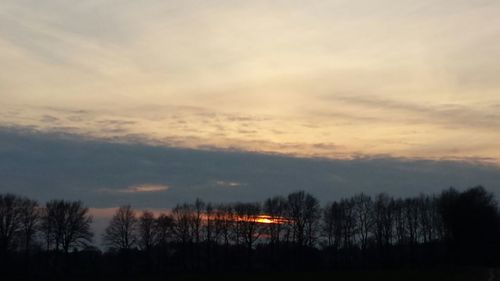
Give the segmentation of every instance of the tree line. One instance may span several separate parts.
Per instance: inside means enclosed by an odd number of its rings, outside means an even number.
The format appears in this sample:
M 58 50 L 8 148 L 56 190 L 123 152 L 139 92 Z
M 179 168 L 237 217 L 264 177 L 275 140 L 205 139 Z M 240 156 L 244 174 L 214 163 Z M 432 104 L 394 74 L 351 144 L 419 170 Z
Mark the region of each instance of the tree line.
M 249 271 L 330 270 L 348 268 L 377 268 L 426 267 L 455 265 L 500 266 L 500 214 L 494 194 L 479 186 L 461 192 L 451 188 L 437 194 L 396 199 L 386 194 L 371 196 L 360 194 L 321 205 L 319 200 L 307 192 L 300 191 L 284 196 L 275 196 L 262 202 L 210 203 L 198 199 L 194 202 L 180 204 L 171 210 L 158 214 L 148 210 L 138 211 L 128 205 L 119 207 L 111 219 L 102 237 L 95 237 L 91 228 L 92 218 L 87 207 L 80 201 L 51 200 L 43 205 L 34 200 L 11 194 L 0 194 L 0 273 L 6 276 L 24 274 L 30 277 L 59 277 L 71 275 L 84 277 L 111 276 L 131 277 L 137 274 L 154 276 L 196 271 Z M 97 241 L 102 241 L 103 249 L 94 246 Z

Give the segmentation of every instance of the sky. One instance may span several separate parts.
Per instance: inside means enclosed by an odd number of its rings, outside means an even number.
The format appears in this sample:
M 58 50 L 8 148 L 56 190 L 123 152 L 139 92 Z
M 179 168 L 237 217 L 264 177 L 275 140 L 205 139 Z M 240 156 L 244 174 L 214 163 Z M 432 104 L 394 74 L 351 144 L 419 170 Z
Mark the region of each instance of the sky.
M 16 192 L 44 200 L 55 197 L 84 199 L 92 206 L 102 208 L 114 207 L 128 201 L 142 207 L 167 208 L 179 201 L 201 197 L 212 200 L 259 200 L 269 195 L 305 189 L 325 198 L 335 198 L 361 191 L 370 193 L 385 192 L 401 195 L 434 192 L 453 185 L 461 188 L 482 183 L 496 192 L 500 192 L 500 2 L 495 0 L 387 0 L 273 1 L 59 0 L 1 0 L 0 5 L 0 171 L 1 176 L 0 191 Z

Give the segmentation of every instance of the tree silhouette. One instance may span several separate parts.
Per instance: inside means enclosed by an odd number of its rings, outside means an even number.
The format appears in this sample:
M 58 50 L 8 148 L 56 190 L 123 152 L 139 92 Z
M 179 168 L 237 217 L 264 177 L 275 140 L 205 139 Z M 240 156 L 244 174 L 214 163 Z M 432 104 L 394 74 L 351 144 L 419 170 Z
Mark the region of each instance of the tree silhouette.
M 259 229 L 258 217 L 260 213 L 260 203 L 237 203 L 234 207 L 235 213 L 238 218 L 237 224 L 239 229 L 242 240 L 246 246 L 248 250 L 251 250 L 255 243 L 259 238 L 260 234 Z
M 500 215 L 494 195 L 480 186 L 461 191 L 451 188 L 437 195 L 422 195 L 404 198 L 395 198 L 385 194 L 370 196 L 362 194 L 329 202 L 322 208 L 314 196 L 303 191 L 293 192 L 286 197 L 276 196 L 265 200 L 263 204 L 246 202 L 214 204 L 197 200 L 192 203 L 183 203 L 155 218 L 152 212 L 146 210 L 138 217 L 130 205 L 121 206 L 112 217 L 102 237 L 107 250 L 104 254 L 97 248 L 90 246 L 92 235 L 90 230 L 91 216 L 80 201 L 51 200 L 41 208 L 36 201 L 10 194 L 0 194 L 0 233 L 1 251 L 0 274 L 8 280 L 76 280 L 112 280 L 119 278 L 158 280 L 171 273 L 193 272 L 310 270 L 415 268 L 426 268 L 455 266 L 500 267 Z
M 500 216 L 498 211 L 497 204 L 492 193 L 485 191 L 483 187 L 479 186 L 460 193 L 452 189 L 445 192 L 441 195 L 440 205 L 443 218 L 444 225 L 447 230 L 447 239 L 454 251 L 453 252 L 461 263 L 474 263 L 478 264 L 491 263 L 499 249 L 500 225 Z
M 144 210 L 138 220 L 138 244 L 141 249 L 146 251 L 150 251 L 154 244 L 156 240 L 155 221 L 154 215 L 151 211 Z
M 275 197 L 267 199 L 264 203 L 263 209 L 264 213 L 272 217 L 272 218 L 276 218 L 281 219 L 286 217 L 288 205 L 285 198 L 280 196 L 275 196 Z M 273 223 L 267 227 L 267 233 L 269 237 L 270 242 L 274 247 L 279 248 L 282 238 L 286 229 L 286 223 Z
M 154 227 L 155 239 L 155 244 L 160 246 L 163 248 L 167 247 L 168 243 L 172 241 L 174 235 L 173 232 L 173 227 L 174 223 L 173 219 L 170 215 L 164 214 L 160 214 L 156 220 L 155 221 Z
M 15 237 L 20 230 L 21 224 L 20 216 L 21 217 L 20 209 L 21 205 L 21 200 L 18 196 L 11 194 L 7 194 L 3 195 L 0 195 L 0 254 L 5 255 L 9 251 L 14 249 L 15 245 Z
M 20 203 L 19 217 L 20 221 L 20 230 L 22 239 L 22 243 L 25 253 L 29 251 L 32 245 L 34 238 L 35 234 L 39 227 L 41 212 L 37 201 L 26 198 L 23 198 Z
M 365 250 L 368 245 L 368 241 L 372 230 L 373 224 L 373 219 L 372 215 L 373 211 L 373 202 L 371 197 L 362 193 L 357 195 L 352 198 L 354 206 L 355 220 L 357 220 L 357 225 L 361 249 Z
M 46 203 L 42 217 L 42 225 L 44 230 L 45 238 L 47 245 L 47 249 L 62 250 L 67 254 L 71 248 L 82 248 L 87 246 L 92 240 L 93 234 L 91 230 L 92 217 L 88 213 L 88 208 L 83 206 L 83 202 L 79 201 L 52 200 Z
M 114 250 L 129 250 L 136 246 L 137 240 L 137 220 L 135 212 L 130 205 L 125 205 L 120 207 L 113 216 L 108 226 L 105 230 L 103 237 L 103 241 L 108 248 Z
M 290 218 L 293 232 L 293 240 L 300 246 L 308 245 L 311 246 L 315 243 L 315 232 L 319 222 L 320 214 L 319 201 L 310 194 L 306 193 L 303 191 L 288 194 L 288 217 Z

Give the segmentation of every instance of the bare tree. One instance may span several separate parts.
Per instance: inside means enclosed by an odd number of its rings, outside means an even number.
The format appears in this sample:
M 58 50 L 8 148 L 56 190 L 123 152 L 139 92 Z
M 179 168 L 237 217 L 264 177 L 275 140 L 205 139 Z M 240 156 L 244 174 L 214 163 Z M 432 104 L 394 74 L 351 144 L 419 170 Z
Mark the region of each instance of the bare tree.
M 374 204 L 374 235 L 377 242 L 380 247 L 391 245 L 393 240 L 394 230 L 394 217 L 395 203 L 394 199 L 382 193 L 376 196 Z
M 301 191 L 301 192 L 292 193 L 288 195 L 288 216 L 292 220 L 293 241 L 300 245 L 303 245 L 305 240 L 304 236 L 305 228 L 305 209 L 304 205 L 305 197 L 305 192 Z
M 215 225 L 215 221 L 216 217 L 215 216 L 215 212 L 214 208 L 211 203 L 207 203 L 205 209 L 205 222 L 206 220 L 204 233 L 205 235 L 205 240 L 209 246 L 215 239 L 216 241 Z
M 338 202 L 334 202 L 326 205 L 323 210 L 322 231 L 323 236 L 326 238 L 326 247 L 332 247 L 335 249 L 339 249 L 342 240 L 343 234 L 342 236 L 343 213 Z
M 228 249 L 231 239 L 231 235 L 233 231 L 232 229 L 235 222 L 233 216 L 233 209 L 231 205 L 221 204 L 216 207 L 215 213 L 215 231 L 216 241 L 220 241 L 224 245 L 226 250 Z
M 45 237 L 48 249 L 62 250 L 67 254 L 71 248 L 86 247 L 92 240 L 93 234 L 90 229 L 92 221 L 92 217 L 88 213 L 88 208 L 80 201 L 53 200 L 46 203 L 42 218 Z
M 213 251 L 214 245 L 217 240 L 217 234 L 215 224 L 216 226 L 216 213 L 212 204 L 208 202 L 205 206 L 205 210 L 204 219 L 205 223 L 203 224 L 204 228 L 204 239 L 206 251 L 206 264 L 208 268 L 211 268 L 214 263 L 213 255 Z
M 174 222 L 174 234 L 178 242 L 182 243 L 184 247 L 189 243 L 193 242 L 194 239 L 193 234 L 193 227 L 195 218 L 194 209 L 192 205 L 188 204 L 184 204 L 178 205 L 172 210 L 172 215 Z
M 397 199 L 396 201 L 395 199 L 394 218 L 395 236 L 398 244 L 403 245 L 407 244 L 409 240 L 408 229 L 408 219 L 406 216 L 406 210 L 405 201 L 401 199 Z
M 360 245 L 363 250 L 367 248 L 368 240 L 371 234 L 373 222 L 372 216 L 373 208 L 373 202 L 371 197 L 362 193 L 353 197 L 355 216 L 356 216 L 358 233 L 359 235 L 359 239 Z
M 114 215 L 111 220 L 108 226 L 105 230 L 103 237 L 104 242 L 108 248 L 113 249 L 128 250 L 136 246 L 137 242 L 137 238 L 136 233 L 138 220 L 137 219 L 135 212 L 130 205 L 124 205 L 119 208 Z
M 200 243 L 202 238 L 203 224 L 203 215 L 205 208 L 206 205 L 201 199 L 197 198 L 193 206 L 194 212 L 192 220 L 193 226 L 193 234 L 195 243 Z
M 429 242 L 435 241 L 442 240 L 443 230 L 442 220 L 439 211 L 438 204 L 438 200 L 437 196 L 434 195 L 430 196 L 422 196 L 422 207 L 420 222 L 422 231 L 422 235 L 424 238 L 424 243 Z
M 236 223 L 236 227 L 239 235 L 241 239 L 247 250 L 247 266 L 250 268 L 253 262 L 252 258 L 253 254 L 253 247 L 255 243 L 259 238 L 261 233 L 259 228 L 260 224 L 258 218 L 261 208 L 259 203 L 236 203 L 234 207 L 235 213 L 237 218 Z
M 420 212 L 418 198 L 408 198 L 404 200 L 404 207 L 407 227 L 408 239 L 408 244 L 414 245 L 418 243 L 419 241 L 420 226 L 419 223 L 419 210 Z
M 355 238 L 357 231 L 357 224 L 355 210 L 355 203 L 353 199 L 342 199 L 340 202 L 340 208 L 342 211 L 342 227 L 343 239 L 342 237 L 343 243 L 343 247 L 347 249 L 353 247 L 355 242 Z
M 6 194 L 4 195 L 0 195 L 0 253 L 5 253 L 14 249 L 15 236 L 20 230 L 21 225 L 19 208 L 20 208 L 21 199 L 15 195 L 11 194 Z
M 260 203 L 237 203 L 234 207 L 235 212 L 237 216 L 237 222 L 236 222 L 239 227 L 241 237 L 246 246 L 248 250 L 251 250 L 254 244 L 260 237 L 258 217 L 260 213 Z
M 156 244 L 160 246 L 161 247 L 166 247 L 173 237 L 173 226 L 174 222 L 172 217 L 170 215 L 164 214 L 160 214 L 156 220 L 155 219 L 154 229 L 156 241 Z
M 26 252 L 31 248 L 34 237 L 39 227 L 41 213 L 37 201 L 25 198 L 20 201 L 20 228 L 21 236 L 23 247 Z
M 267 226 L 267 233 L 269 236 L 270 243 L 275 246 L 279 247 L 286 225 L 284 224 L 288 222 L 285 218 L 287 210 L 287 203 L 286 199 L 280 196 L 278 196 L 271 198 L 267 199 L 264 203 L 264 207 L 263 208 L 265 213 L 275 220 L 278 220 L 278 223 L 273 223 Z
M 174 234 L 176 241 L 180 247 L 180 259 L 184 268 L 186 268 L 198 265 L 198 258 L 193 256 L 194 254 L 194 244 L 196 233 L 195 228 L 197 217 L 195 213 L 195 207 L 191 204 L 186 204 L 178 205 L 172 210 L 172 216 L 174 220 Z M 193 263 L 193 260 L 196 260 L 196 263 Z
M 316 240 L 315 234 L 317 229 L 320 216 L 320 212 L 319 201 L 311 195 L 302 191 L 288 194 L 288 216 L 291 221 L 294 241 L 301 246 L 314 244 Z
M 148 251 L 153 247 L 156 239 L 155 224 L 155 220 L 154 215 L 152 212 L 145 210 L 139 218 L 138 231 L 138 243 L 141 249 Z
M 317 234 L 319 229 L 319 220 L 321 216 L 321 210 L 319 200 L 310 194 L 306 194 L 305 203 L 305 244 L 309 247 L 315 247 L 318 238 Z
M 73 202 L 66 202 L 66 215 L 67 213 L 66 222 L 66 227 L 63 233 L 62 245 L 64 252 L 68 252 L 70 248 L 79 247 L 84 247 L 88 245 L 92 240 L 93 234 L 91 230 L 92 217 L 88 213 L 88 208 L 83 206 L 83 203 L 80 201 L 75 201 Z
M 65 202 L 61 200 L 54 200 L 47 202 L 43 210 L 42 221 L 42 228 L 46 244 L 47 250 L 57 250 L 61 249 L 62 242 L 62 238 L 65 226 Z

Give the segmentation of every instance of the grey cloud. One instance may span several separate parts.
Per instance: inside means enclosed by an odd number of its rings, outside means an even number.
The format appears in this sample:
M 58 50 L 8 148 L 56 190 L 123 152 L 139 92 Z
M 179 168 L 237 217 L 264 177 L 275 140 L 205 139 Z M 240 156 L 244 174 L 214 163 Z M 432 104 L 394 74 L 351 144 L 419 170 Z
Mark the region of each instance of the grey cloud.
M 126 188 L 118 189 L 114 188 L 116 189 L 103 188 L 97 191 L 99 191 L 105 193 L 129 193 L 133 194 L 140 193 L 152 193 L 163 192 L 169 190 L 171 187 L 167 185 L 163 184 L 154 184 L 146 183 L 144 184 L 137 185 L 133 186 L 130 186 Z
M 500 196 L 500 167 L 473 161 L 442 161 L 399 159 L 380 156 L 376 158 L 361 157 L 349 160 L 312 159 L 233 151 L 205 150 L 195 150 L 146 145 L 138 143 L 117 143 L 88 139 L 76 136 L 47 133 L 43 134 L 32 130 L 13 128 L 1 128 L 0 133 L 0 192 L 14 192 L 42 200 L 54 198 L 82 199 L 91 207 L 113 207 L 121 204 L 130 203 L 139 208 L 169 208 L 180 202 L 193 200 L 197 197 L 214 202 L 227 201 L 245 201 L 262 200 L 269 196 L 284 194 L 303 188 L 325 201 L 333 200 L 359 192 L 371 193 L 386 192 L 400 196 L 437 192 L 450 186 L 461 188 L 482 184 Z M 169 186 L 162 192 L 119 192 L 129 187 L 140 187 L 148 184 L 155 186 Z M 245 183 L 233 188 L 216 188 L 216 182 L 233 183 Z M 155 191 L 147 188 L 141 191 Z

